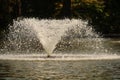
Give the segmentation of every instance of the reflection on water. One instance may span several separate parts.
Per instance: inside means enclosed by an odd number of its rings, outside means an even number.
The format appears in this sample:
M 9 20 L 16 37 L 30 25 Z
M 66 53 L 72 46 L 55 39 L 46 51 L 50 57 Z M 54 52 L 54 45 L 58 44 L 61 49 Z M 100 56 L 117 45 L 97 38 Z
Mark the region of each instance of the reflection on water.
M 83 61 L 11 61 L 3 60 L 5 61 L 0 61 L 0 80 L 120 80 L 120 64 L 119 60 L 103 60 Z

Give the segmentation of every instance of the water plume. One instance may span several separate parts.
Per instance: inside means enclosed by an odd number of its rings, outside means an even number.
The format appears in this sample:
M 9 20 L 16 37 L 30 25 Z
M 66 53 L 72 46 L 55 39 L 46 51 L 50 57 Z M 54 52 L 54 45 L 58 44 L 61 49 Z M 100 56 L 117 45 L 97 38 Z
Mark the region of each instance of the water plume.
M 12 24 L 9 28 L 10 31 L 7 37 L 8 39 L 8 43 L 6 43 L 6 49 L 8 49 L 16 51 L 21 51 L 25 50 L 29 51 L 43 49 L 47 52 L 48 55 L 51 55 L 58 44 L 66 39 L 68 41 L 70 40 L 68 39 L 73 39 L 78 38 L 79 40 L 83 38 L 96 38 L 100 36 L 94 32 L 94 31 L 91 26 L 89 26 L 87 21 L 84 21 L 80 19 L 63 19 L 59 20 L 53 19 L 43 19 L 27 18 L 23 18 L 25 19 L 21 19 L 15 20 L 13 22 L 13 26 Z M 94 44 L 93 46 L 95 47 Z M 75 40 L 74 42 L 76 42 Z M 96 47 L 98 47 L 97 45 Z

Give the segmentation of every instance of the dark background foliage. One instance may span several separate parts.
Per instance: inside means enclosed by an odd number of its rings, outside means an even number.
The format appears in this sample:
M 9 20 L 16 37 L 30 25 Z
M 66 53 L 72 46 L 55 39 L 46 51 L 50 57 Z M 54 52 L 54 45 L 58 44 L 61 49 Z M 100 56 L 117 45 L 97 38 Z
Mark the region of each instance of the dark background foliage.
M 13 19 L 15 19 L 18 17 L 36 17 L 41 19 L 44 18 L 57 19 L 70 18 L 77 18 L 81 19 L 88 20 L 90 25 L 94 25 L 93 26 L 97 32 L 98 32 L 105 36 L 114 37 L 119 37 L 120 35 L 120 4 L 119 6 L 120 2 L 119 0 L 0 0 L 0 35 L 4 35 L 4 34 L 8 33 L 8 24 L 11 24 Z

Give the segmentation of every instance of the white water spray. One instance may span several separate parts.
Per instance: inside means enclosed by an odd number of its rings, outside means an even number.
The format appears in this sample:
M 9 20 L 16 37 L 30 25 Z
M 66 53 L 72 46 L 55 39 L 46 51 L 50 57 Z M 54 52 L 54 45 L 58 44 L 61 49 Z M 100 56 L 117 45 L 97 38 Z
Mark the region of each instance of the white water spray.
M 13 21 L 13 25 L 9 27 L 10 31 L 10 32 L 8 36 L 9 44 L 8 42 L 9 46 L 9 47 L 13 47 L 11 48 L 15 50 L 18 51 L 16 50 L 21 50 L 22 47 L 24 49 L 27 44 L 27 47 L 26 47 L 28 50 L 28 46 L 36 46 L 38 41 L 40 42 L 47 53 L 49 55 L 51 55 L 56 47 L 57 44 L 61 41 L 62 37 L 64 37 L 69 36 L 69 37 L 74 39 L 75 37 L 84 38 L 98 37 L 98 33 L 97 35 L 93 30 L 91 26 L 88 26 L 88 23 L 85 21 L 78 19 L 70 19 L 72 20 L 68 19 L 59 20 L 51 19 L 53 20 L 45 19 L 41 19 L 41 20 L 33 18 L 25 18 L 21 20 L 17 20 Z M 93 47 L 97 47 L 99 46 L 94 46 L 97 44 L 93 45 Z

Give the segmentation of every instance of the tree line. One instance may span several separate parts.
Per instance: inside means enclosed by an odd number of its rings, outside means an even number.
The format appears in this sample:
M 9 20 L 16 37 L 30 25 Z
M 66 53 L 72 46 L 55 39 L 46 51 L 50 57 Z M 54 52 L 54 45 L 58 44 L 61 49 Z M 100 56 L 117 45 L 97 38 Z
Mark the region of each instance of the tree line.
M 2 34 L 5 29 L 7 33 L 8 28 L 8 24 L 12 23 L 12 20 L 17 18 L 18 17 L 36 17 L 41 19 L 44 18 L 56 19 L 73 18 L 77 18 L 81 19 L 88 20 L 90 25 L 94 25 L 93 26 L 97 32 L 99 32 L 102 34 L 120 34 L 120 4 L 119 6 L 120 1 L 118 0 L 0 0 L 0 34 Z

